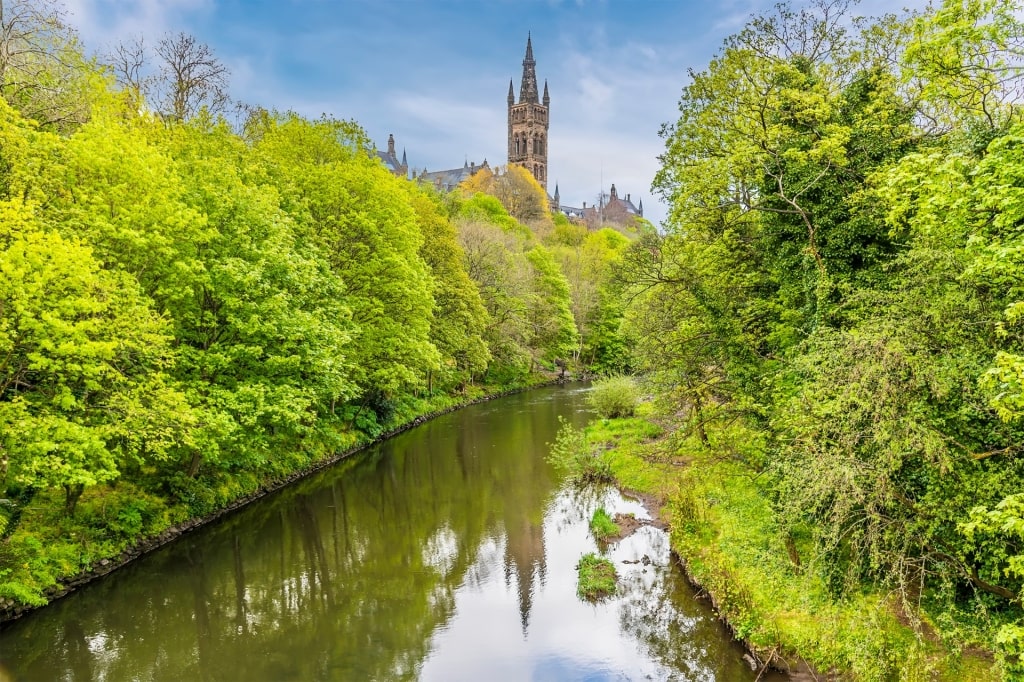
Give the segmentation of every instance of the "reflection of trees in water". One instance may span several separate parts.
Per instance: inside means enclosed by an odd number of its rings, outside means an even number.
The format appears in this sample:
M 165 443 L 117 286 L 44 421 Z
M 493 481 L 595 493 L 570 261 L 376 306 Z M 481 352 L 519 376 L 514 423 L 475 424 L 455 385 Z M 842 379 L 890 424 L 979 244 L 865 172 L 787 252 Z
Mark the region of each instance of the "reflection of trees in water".
M 523 627 L 529 620 L 533 582 L 544 570 L 543 513 L 556 484 L 543 457 L 557 430 L 557 417 L 570 407 L 564 402 L 546 401 L 512 415 L 491 405 L 489 414 L 466 409 L 395 438 L 361 459 L 351 460 L 293 486 L 171 546 L 29 618 L 21 632 L 35 631 L 31 641 L 17 635 L 4 639 L 5 657 L 30 663 L 16 672 L 27 679 L 414 679 L 429 650 L 433 632 L 454 612 L 455 594 L 482 551 L 505 552 L 493 565 L 515 574 L 520 584 Z M 63 635 L 65 656 L 48 656 L 54 631 Z M 68 614 L 82 614 L 75 632 Z M 95 642 L 94 650 L 70 642 Z M 520 396 L 505 402 L 514 407 Z
M 634 570 L 624 571 L 619 583 L 621 600 L 619 608 L 619 619 L 622 632 L 635 639 L 647 655 L 664 666 L 665 679 L 713 681 L 751 680 L 754 676 L 741 659 L 739 649 L 729 641 L 709 606 L 696 600 L 679 567 L 672 563 L 657 562 L 663 565 L 650 565 L 645 574 L 639 564 Z M 667 546 L 667 536 L 659 531 L 656 536 Z M 652 546 L 652 558 L 655 552 L 663 556 L 658 547 Z

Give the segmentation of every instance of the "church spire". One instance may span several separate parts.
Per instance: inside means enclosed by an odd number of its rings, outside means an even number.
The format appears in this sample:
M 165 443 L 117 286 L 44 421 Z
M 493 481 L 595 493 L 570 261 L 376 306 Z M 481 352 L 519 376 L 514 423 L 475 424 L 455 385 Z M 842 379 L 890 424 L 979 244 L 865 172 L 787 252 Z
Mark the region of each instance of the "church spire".
M 550 98 L 549 94 L 547 81 L 545 80 L 544 92 L 542 102 L 545 107 L 550 107 Z
M 508 105 L 511 106 L 515 103 L 515 96 L 513 84 L 513 81 L 510 77 L 510 81 L 508 95 Z
M 528 34 L 528 38 L 525 57 L 523 61 L 523 72 L 519 103 L 531 103 L 535 104 L 539 103 L 538 90 L 535 69 L 535 62 L 533 54 L 531 34 Z

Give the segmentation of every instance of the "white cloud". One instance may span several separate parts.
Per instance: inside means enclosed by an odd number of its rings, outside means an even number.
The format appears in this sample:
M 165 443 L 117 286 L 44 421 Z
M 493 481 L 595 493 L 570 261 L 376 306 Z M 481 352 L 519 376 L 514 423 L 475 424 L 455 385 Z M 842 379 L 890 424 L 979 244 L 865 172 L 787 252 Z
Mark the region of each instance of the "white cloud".
M 105 51 L 121 40 L 142 35 L 153 42 L 165 32 L 180 29 L 183 16 L 213 10 L 213 0 L 69 0 L 68 8 L 72 21 L 88 47 L 100 52 Z

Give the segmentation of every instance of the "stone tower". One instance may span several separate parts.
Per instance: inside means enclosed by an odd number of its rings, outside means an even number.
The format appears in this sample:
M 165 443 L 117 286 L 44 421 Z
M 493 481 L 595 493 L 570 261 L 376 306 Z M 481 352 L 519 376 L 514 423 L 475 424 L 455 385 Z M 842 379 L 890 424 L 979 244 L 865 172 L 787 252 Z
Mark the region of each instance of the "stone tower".
M 519 99 L 516 104 L 513 83 L 510 79 L 508 95 L 508 163 L 521 166 L 529 170 L 546 191 L 548 171 L 548 147 L 549 109 L 550 99 L 546 80 L 544 85 L 543 98 L 539 97 L 531 37 L 528 34 Z

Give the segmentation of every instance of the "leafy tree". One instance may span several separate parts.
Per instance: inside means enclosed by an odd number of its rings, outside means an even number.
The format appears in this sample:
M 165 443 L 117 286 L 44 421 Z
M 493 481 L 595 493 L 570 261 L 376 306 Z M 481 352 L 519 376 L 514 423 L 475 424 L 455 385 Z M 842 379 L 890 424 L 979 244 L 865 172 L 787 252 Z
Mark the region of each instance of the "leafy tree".
M 96 68 L 85 59 L 76 34 L 66 21 L 64 8 L 55 0 L 3 0 L 0 4 L 0 96 L 26 116 L 48 127 L 64 131 L 70 130 L 88 119 L 90 102 L 102 93 L 103 85 Z
M 434 285 L 427 265 L 419 253 L 424 240 L 406 190 L 406 182 L 391 175 L 366 153 L 365 135 L 351 124 L 326 119 L 313 123 L 292 116 L 263 121 L 257 152 L 262 156 L 268 176 L 282 194 L 287 210 L 295 217 L 301 238 L 321 249 L 345 287 L 344 303 L 351 309 L 354 324 L 350 376 L 365 396 L 373 389 L 386 396 L 424 383 L 429 373 L 438 370 L 440 357 L 430 337 L 434 303 L 432 292 Z
M 476 173 L 460 185 L 460 191 L 469 196 L 479 192 L 486 193 L 498 199 L 508 214 L 518 221 L 529 224 L 549 220 L 547 194 L 530 172 L 521 166 L 510 165 L 505 167 L 499 167 L 493 172 L 483 170 Z
M 462 250 L 458 243 L 455 230 L 436 197 L 419 190 L 410 190 L 410 198 L 423 239 L 420 254 L 431 269 L 435 306 L 431 328 L 431 340 L 441 354 L 443 362 L 442 371 L 450 377 L 463 381 L 486 369 L 490 356 L 484 337 L 489 320 L 478 290 L 466 271 Z
M 1024 22 L 1020 21 L 1021 3 L 1014 1 L 980 0 L 943 0 L 933 11 L 921 14 L 911 21 L 902 60 L 901 80 L 911 87 L 918 110 L 932 132 L 947 132 L 962 127 L 981 126 L 991 131 L 1005 130 L 1010 124 L 1021 120 L 1019 108 L 1013 105 L 1019 99 L 1021 76 L 1019 64 L 1021 47 L 1024 42 Z
M 202 458 L 232 467 L 244 461 L 255 466 L 273 457 L 274 450 L 297 446 L 336 405 L 355 395 L 349 368 L 350 311 L 343 303 L 343 287 L 319 250 L 298 240 L 294 224 L 278 205 L 278 196 L 271 188 L 251 182 L 255 170 L 249 149 L 222 123 L 214 124 L 200 115 L 191 124 L 170 129 L 165 147 L 175 158 L 185 203 L 204 216 L 209 238 L 200 255 L 203 271 L 194 279 L 192 295 L 174 311 L 177 338 L 182 348 L 178 372 L 187 382 L 192 399 L 207 411 L 202 446 L 193 451 L 188 472 L 194 476 Z
M 490 321 L 485 337 L 493 360 L 504 368 L 515 368 L 516 372 L 527 371 L 531 356 L 529 349 L 532 338 L 528 315 L 529 307 L 527 299 L 532 284 L 532 268 L 525 256 L 528 241 L 518 233 L 511 233 L 492 223 L 461 218 L 456 223 L 458 240 L 464 256 L 466 271 L 476 285 Z
M 566 220 L 565 225 L 556 225 L 550 248 L 569 284 L 572 314 L 579 333 L 579 345 L 573 356 L 587 367 L 603 373 L 621 371 L 628 367 L 628 352 L 621 341 L 619 329 L 623 313 L 623 307 L 620 298 L 611 288 L 613 270 L 630 241 L 619 232 L 608 227 L 591 233 L 582 225 L 570 225 Z
M 117 478 L 128 459 L 161 459 L 174 447 L 188 440 L 187 430 L 195 423 L 183 396 L 164 373 L 172 361 L 167 323 L 152 311 L 133 280 L 125 274 L 104 270 L 87 247 L 40 229 L 30 208 L 18 202 L 3 202 L 0 262 L 0 353 L 5 358 L 0 371 L 0 436 L 5 484 L 41 488 L 62 487 L 65 492 L 65 511 L 71 514 L 85 487 Z
M 533 281 L 528 316 L 531 326 L 531 346 L 543 360 L 550 362 L 568 357 L 578 345 L 578 333 L 570 307 L 570 293 L 568 283 L 551 254 L 546 248 L 539 244 L 526 252 L 526 257 L 533 268 Z

